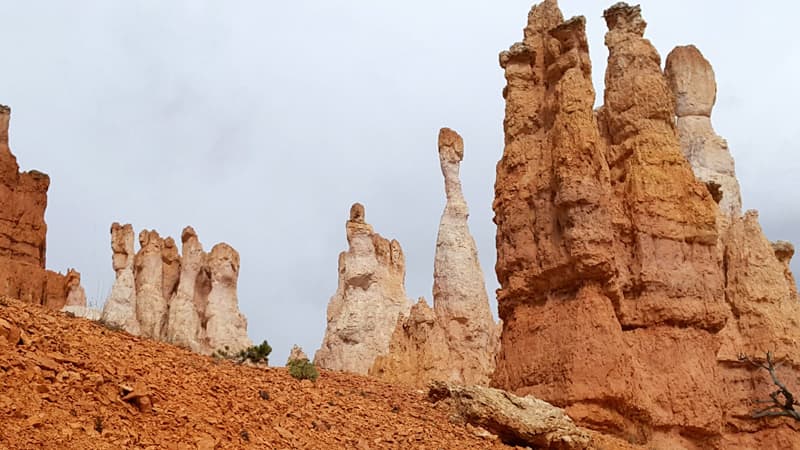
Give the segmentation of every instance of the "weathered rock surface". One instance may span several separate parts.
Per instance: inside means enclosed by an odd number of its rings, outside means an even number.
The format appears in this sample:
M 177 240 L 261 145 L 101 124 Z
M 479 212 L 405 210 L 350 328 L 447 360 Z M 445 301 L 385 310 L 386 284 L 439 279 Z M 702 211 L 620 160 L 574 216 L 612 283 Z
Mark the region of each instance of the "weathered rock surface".
M 688 76 L 675 55 L 670 82 L 660 67 L 660 57 L 651 43 L 642 37 L 646 26 L 638 8 L 619 3 L 606 10 L 608 59 L 603 107 L 593 112 L 594 94 L 583 17 L 564 21 L 555 1 L 547 0 L 532 9 L 523 40 L 499 56 L 507 78 L 504 156 L 497 166 L 494 207 L 498 249 L 499 311 L 504 327 L 492 385 L 523 395 L 530 394 L 561 407 L 581 425 L 623 436 L 631 442 L 658 449 L 705 448 L 748 448 L 754 441 L 764 448 L 799 448 L 782 446 L 795 432 L 787 421 L 753 421 L 745 416 L 770 385 L 763 375 L 737 364 L 737 353 L 762 354 L 767 348 L 787 358 L 790 371 L 800 368 L 796 345 L 800 338 L 800 310 L 782 247 L 777 252 L 764 237 L 753 213 L 740 218 L 734 206 L 722 212 L 704 179 L 698 177 L 684 154 L 675 124 L 677 92 L 679 116 L 709 114 L 713 101 L 710 66 L 694 67 Z M 706 83 L 695 90 L 693 82 Z M 719 227 L 721 219 L 731 226 Z
M 563 410 L 533 397 L 519 397 L 501 390 L 478 386 L 460 386 L 443 382 L 434 382 L 429 389 L 429 399 L 434 402 L 445 401 L 454 410 L 459 419 L 471 424 L 485 429 L 499 436 L 502 441 L 510 445 L 526 446 L 543 449 L 592 449 L 590 433 L 577 427 Z
M 450 366 L 451 351 L 447 336 L 435 311 L 428 304 L 423 297 L 412 307 L 408 315 L 400 318 L 397 322 L 392 335 L 390 346 L 386 354 L 378 357 L 370 369 L 369 374 L 390 382 L 422 387 L 432 380 L 449 380 L 460 375 L 461 371 Z
M 211 349 L 229 349 L 233 352 L 249 347 L 252 343 L 246 333 L 247 323 L 246 318 L 239 312 L 238 305 L 237 288 L 240 263 L 240 258 L 238 252 L 226 243 L 219 243 L 214 246 L 206 258 L 206 264 L 207 270 L 210 275 L 211 287 L 204 310 L 204 322 L 206 326 L 206 338 Z
M 677 128 L 682 150 L 692 167 L 697 178 L 706 183 L 715 183 L 718 187 L 720 209 L 726 217 L 736 218 L 741 214 L 741 198 L 739 184 L 735 174 L 734 162 L 726 141 L 714 132 L 711 122 L 711 112 L 716 99 L 716 84 L 713 68 L 694 45 L 676 47 L 667 57 L 665 72 L 676 101 Z
M 206 255 L 195 232 L 190 226 L 182 231 L 183 256 L 179 255 L 173 239 L 160 237 L 156 231 L 143 230 L 139 235 L 140 251 L 134 255 L 133 230 L 132 226 L 115 223 L 111 226 L 112 261 L 117 277 L 102 314 L 102 321 L 121 327 L 132 334 L 140 335 L 186 347 L 196 352 L 209 354 L 216 350 L 223 350 L 231 354 L 253 345 L 247 336 L 247 321 L 238 309 L 237 284 L 239 269 L 239 254 L 225 243 L 218 244 Z
M 309 359 L 305 353 L 300 346 L 294 345 L 291 350 L 289 355 L 287 359 L 287 366 L 293 361 L 309 360 Z
M 0 104 L 0 295 L 7 295 L 58 310 L 67 304 L 85 304 L 85 294 L 80 284 L 80 275 L 71 268 L 66 275 L 46 270 L 46 234 L 47 228 L 44 218 L 50 181 L 48 175 L 37 171 L 19 172 L 19 166 L 9 147 L 10 108 Z
M 325 369 L 340 370 L 366 375 L 377 357 L 388 352 L 391 338 L 397 324 L 409 311 L 412 302 L 406 297 L 404 284 L 405 272 L 405 261 L 400 244 L 395 240 L 389 241 L 376 232 L 365 221 L 365 211 L 363 205 L 357 203 L 352 205 L 349 219 L 346 223 L 346 231 L 349 249 L 339 255 L 338 270 L 339 274 L 337 291 L 330 300 L 327 311 L 327 329 L 321 346 L 315 355 L 315 364 Z
M 395 327 L 388 354 L 378 358 L 369 373 L 391 381 L 423 386 L 432 380 L 450 381 L 465 384 L 487 384 L 494 367 L 494 359 L 499 341 L 498 328 L 491 315 L 483 274 L 479 263 L 475 243 L 468 226 L 468 208 L 462 192 L 459 171 L 464 152 L 463 139 L 454 131 L 445 127 L 439 132 L 438 149 L 441 168 L 444 177 L 447 202 L 440 222 L 434 264 L 433 309 L 422 299 L 411 309 L 410 314 Z
M 118 326 L 130 333 L 136 335 L 140 335 L 140 326 L 138 320 L 136 308 L 136 292 L 134 270 L 135 253 L 134 248 L 134 231 L 130 224 L 121 225 L 115 222 L 111 227 L 112 264 L 116 277 L 109 296 L 106 301 L 103 309 L 102 318 L 107 323 Z

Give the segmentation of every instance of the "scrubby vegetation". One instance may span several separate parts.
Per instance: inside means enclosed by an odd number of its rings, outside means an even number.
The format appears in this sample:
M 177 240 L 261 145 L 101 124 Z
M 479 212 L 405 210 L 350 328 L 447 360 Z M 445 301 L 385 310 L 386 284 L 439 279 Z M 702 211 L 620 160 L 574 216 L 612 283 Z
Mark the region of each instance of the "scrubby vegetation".
M 319 373 L 316 367 L 309 360 L 304 358 L 305 359 L 297 359 L 289 361 L 288 365 L 288 369 L 291 376 L 298 380 L 307 379 L 314 381 L 319 377 Z
M 219 359 L 230 359 L 240 364 L 248 361 L 255 364 L 261 363 L 267 365 L 268 363 L 268 358 L 272 350 L 272 348 L 265 339 L 261 344 L 249 347 L 240 351 L 234 355 L 230 354 L 230 350 L 229 346 L 225 346 L 224 349 L 217 349 L 212 353 L 212 357 Z

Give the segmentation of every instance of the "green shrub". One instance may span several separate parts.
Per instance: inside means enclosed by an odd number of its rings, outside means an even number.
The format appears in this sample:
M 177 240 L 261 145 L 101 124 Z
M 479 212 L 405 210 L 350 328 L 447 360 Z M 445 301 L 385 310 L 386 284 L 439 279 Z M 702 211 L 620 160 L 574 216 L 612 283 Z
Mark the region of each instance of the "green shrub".
M 241 363 L 248 360 L 254 363 L 261 363 L 268 364 L 268 357 L 273 350 L 266 340 L 256 346 L 252 346 L 239 352 L 236 356 L 236 359 Z
M 288 364 L 289 374 L 296 379 L 300 380 L 307 379 L 314 381 L 319 377 L 319 373 L 316 367 L 309 360 L 304 358 L 304 359 L 291 360 Z

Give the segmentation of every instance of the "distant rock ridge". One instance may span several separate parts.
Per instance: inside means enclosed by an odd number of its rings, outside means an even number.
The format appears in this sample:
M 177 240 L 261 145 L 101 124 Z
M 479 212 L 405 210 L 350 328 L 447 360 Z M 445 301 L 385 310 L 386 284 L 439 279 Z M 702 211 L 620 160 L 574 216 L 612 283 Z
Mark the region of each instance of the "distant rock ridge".
M 440 164 L 445 183 L 447 202 L 441 218 L 437 240 L 434 266 L 433 309 L 422 298 L 412 307 L 409 316 L 397 322 L 388 353 L 376 359 L 369 373 L 388 380 L 424 387 L 431 381 L 445 381 L 466 384 L 487 385 L 494 368 L 494 360 L 499 342 L 499 328 L 493 320 L 475 243 L 467 225 L 468 208 L 462 192 L 459 171 L 464 152 L 463 140 L 456 132 L 444 127 L 439 134 L 438 145 Z
M 247 321 L 238 309 L 237 284 L 239 269 L 239 254 L 226 243 L 216 244 L 208 254 L 204 252 L 195 232 L 190 226 L 183 229 L 182 236 L 182 257 L 172 237 L 162 238 L 156 231 L 144 230 L 139 233 L 140 250 L 134 254 L 134 230 L 130 224 L 121 225 L 115 222 L 111 227 L 112 261 L 116 279 L 103 310 L 101 319 L 107 323 L 121 327 L 130 333 L 169 342 L 206 355 L 218 350 L 233 353 L 253 345 L 247 336 Z
M 346 224 L 346 232 L 349 249 L 338 256 L 338 287 L 327 308 L 327 327 L 321 347 L 315 354 L 314 362 L 322 368 L 367 374 L 375 359 L 388 352 L 392 334 L 398 321 L 406 315 L 411 307 L 411 301 L 407 298 L 404 285 L 405 273 L 405 260 L 399 241 L 386 239 L 374 231 L 372 226 L 365 222 L 365 210 L 363 204 L 355 203 L 350 210 L 350 217 Z
M 80 283 L 80 273 L 70 268 L 66 275 L 46 270 L 46 238 L 47 226 L 44 219 L 50 180 L 49 176 L 38 171 L 20 172 L 16 159 L 9 149 L 9 127 L 11 111 L 8 106 L 0 105 L 0 294 L 37 304 L 53 309 L 60 309 L 66 305 L 86 306 L 86 295 Z
M 786 358 L 785 375 L 800 370 L 800 305 L 788 263 L 794 248 L 784 243 L 771 244 L 764 236 L 754 211 L 741 216 L 738 186 L 727 146 L 710 128 L 710 114 L 716 90 L 710 66 L 694 47 L 675 49 L 662 72 L 660 55 L 644 36 L 646 24 L 638 7 L 619 2 L 603 12 L 608 28 L 605 41 L 609 51 L 603 106 L 596 110 L 584 17 L 564 20 L 555 0 L 546 0 L 531 9 L 523 40 L 499 55 L 506 76 L 505 147 L 497 169 L 494 206 L 497 237 L 498 304 L 503 330 L 492 385 L 522 395 L 531 395 L 563 408 L 580 425 L 625 437 L 629 442 L 656 449 L 800 448 L 793 425 L 785 421 L 759 421 L 748 418 L 758 399 L 768 398 L 771 383 L 766 375 L 738 363 L 738 354 L 761 356 L 767 349 Z

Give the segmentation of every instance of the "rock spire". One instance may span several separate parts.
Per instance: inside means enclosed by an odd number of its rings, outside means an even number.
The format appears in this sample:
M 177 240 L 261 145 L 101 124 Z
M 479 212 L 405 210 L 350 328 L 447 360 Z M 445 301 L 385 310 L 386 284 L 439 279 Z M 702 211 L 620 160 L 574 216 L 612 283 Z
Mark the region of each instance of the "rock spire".
M 315 353 L 315 363 L 323 368 L 367 374 L 376 358 L 388 352 L 392 333 L 398 321 L 408 313 L 412 303 L 406 296 L 404 284 L 405 274 L 405 260 L 399 241 L 386 239 L 374 231 L 371 225 L 365 222 L 365 210 L 363 204 L 355 203 L 350 210 L 350 217 L 346 224 L 346 232 L 349 249 L 339 254 L 337 291 L 330 300 L 327 311 L 327 327 L 321 348 Z
M 433 309 L 422 299 L 412 308 L 409 316 L 397 324 L 388 355 L 377 359 L 370 373 L 385 379 L 421 386 L 433 380 L 455 382 L 465 384 L 487 384 L 494 367 L 494 359 L 499 340 L 499 330 L 491 315 L 483 274 L 478 259 L 475 243 L 467 225 L 468 208 L 462 192 L 459 171 L 464 152 L 463 140 L 456 132 L 444 127 L 439 133 L 438 146 L 440 164 L 445 183 L 446 205 L 440 221 L 434 264 Z
M 9 107 L 0 104 L 0 294 L 59 310 L 66 305 L 85 306 L 86 302 L 85 294 L 80 284 L 80 274 L 71 269 L 64 275 L 46 269 L 46 233 L 45 212 L 50 179 L 48 175 L 37 171 L 20 172 L 16 159 L 9 147 L 9 128 L 11 111 Z
M 737 351 L 760 356 L 767 348 L 787 358 L 788 368 L 800 368 L 796 343 L 800 336 L 800 309 L 786 259 L 790 253 L 782 243 L 774 247 L 764 238 L 754 212 L 738 217 L 738 188 L 732 190 L 733 171 L 704 175 L 687 150 L 687 139 L 681 123 L 707 121 L 713 101 L 713 73 L 695 50 L 678 50 L 662 73 L 660 56 L 644 35 L 646 24 L 638 7 L 619 2 L 603 12 L 608 28 L 605 41 L 609 51 L 603 106 L 595 111 L 584 17 L 564 20 L 555 1 L 546 1 L 532 8 L 522 41 L 499 55 L 506 78 L 505 150 L 497 168 L 494 206 L 498 250 L 499 310 L 504 327 L 492 385 L 523 395 L 532 395 L 559 406 L 581 425 L 626 437 L 629 441 L 656 449 L 755 448 L 791 442 L 791 427 L 743 419 L 770 380 L 737 363 Z M 698 154 L 712 154 L 708 139 L 699 146 Z M 708 180 L 722 186 L 722 199 Z
M 692 167 L 697 178 L 707 184 L 715 186 L 716 194 L 720 209 L 726 218 L 735 218 L 741 215 L 741 199 L 739 183 L 735 175 L 734 161 L 729 151 L 726 140 L 717 135 L 712 128 L 711 114 L 716 98 L 716 83 L 713 68 L 696 47 L 692 45 L 677 47 L 671 51 L 666 60 L 665 74 L 675 97 L 676 123 L 682 150 Z

